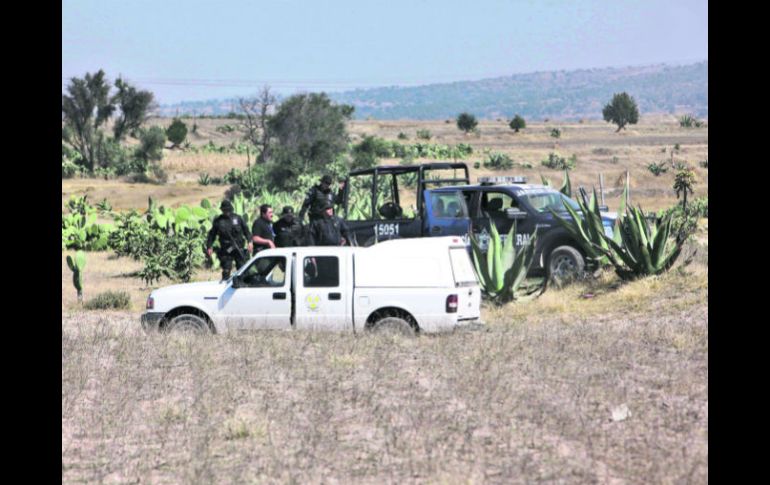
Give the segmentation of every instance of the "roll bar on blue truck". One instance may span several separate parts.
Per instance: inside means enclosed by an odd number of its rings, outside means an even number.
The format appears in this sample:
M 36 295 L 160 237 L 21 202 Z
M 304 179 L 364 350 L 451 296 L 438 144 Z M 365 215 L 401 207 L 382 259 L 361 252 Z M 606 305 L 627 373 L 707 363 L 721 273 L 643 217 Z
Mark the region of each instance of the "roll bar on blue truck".
M 441 187 L 448 185 L 466 185 L 470 182 L 467 164 L 460 162 L 439 162 L 414 165 L 380 166 L 350 172 L 346 179 L 342 212 L 348 226 L 353 244 L 363 246 L 369 246 L 379 241 L 400 238 L 426 237 L 469 234 L 470 226 L 468 207 L 461 191 L 456 188 L 450 189 Z

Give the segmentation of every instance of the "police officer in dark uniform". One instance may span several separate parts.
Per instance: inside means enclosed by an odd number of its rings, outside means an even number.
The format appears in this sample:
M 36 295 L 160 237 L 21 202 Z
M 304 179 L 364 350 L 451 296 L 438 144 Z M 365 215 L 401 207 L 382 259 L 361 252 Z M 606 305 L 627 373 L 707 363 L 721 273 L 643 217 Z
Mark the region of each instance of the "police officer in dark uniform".
M 254 250 L 255 254 L 262 250 L 276 247 L 275 242 L 275 235 L 272 222 L 273 214 L 273 210 L 271 206 L 267 204 L 260 205 L 260 217 L 252 224 L 252 239 L 254 246 Z
M 344 221 L 333 214 L 333 207 L 330 202 L 326 202 L 323 206 L 322 218 L 313 221 L 310 226 L 309 237 L 310 245 L 319 246 L 339 246 L 348 244 L 348 229 Z
M 252 245 L 246 224 L 240 215 L 234 213 L 232 203 L 228 200 L 224 200 L 220 206 L 222 214 L 216 217 L 208 234 L 206 245 L 208 255 L 212 255 L 214 239 L 219 238 L 220 247 L 217 253 L 222 270 L 222 280 L 229 279 L 233 260 L 236 264 L 236 269 L 241 267 L 248 260 L 248 254 L 244 248 L 244 243 L 248 240 L 248 252 L 252 251 Z
M 309 190 L 301 207 L 299 215 L 299 222 L 303 223 L 305 214 L 308 213 L 310 223 L 323 217 L 323 208 L 326 203 L 333 204 L 342 204 L 344 199 L 344 182 L 341 182 L 337 195 L 332 194 L 331 187 L 333 182 L 331 176 L 327 174 L 322 177 L 320 183 Z
M 275 243 L 277 247 L 292 247 L 302 245 L 302 228 L 299 222 L 294 216 L 294 212 L 292 206 L 285 206 L 283 209 L 279 219 L 273 226 L 275 234 Z

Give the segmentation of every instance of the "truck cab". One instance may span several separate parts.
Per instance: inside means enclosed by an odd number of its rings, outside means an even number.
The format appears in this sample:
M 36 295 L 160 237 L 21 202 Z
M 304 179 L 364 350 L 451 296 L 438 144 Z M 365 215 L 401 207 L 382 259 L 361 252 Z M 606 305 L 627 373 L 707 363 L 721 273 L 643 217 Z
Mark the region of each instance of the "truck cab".
M 350 232 L 353 245 L 368 246 L 384 240 L 406 238 L 435 237 L 453 235 L 466 235 L 470 228 L 467 205 L 460 189 L 444 189 L 444 185 L 469 184 L 469 174 L 467 164 L 460 162 L 441 162 L 409 166 L 383 166 L 351 172 L 346 180 L 342 213 Z

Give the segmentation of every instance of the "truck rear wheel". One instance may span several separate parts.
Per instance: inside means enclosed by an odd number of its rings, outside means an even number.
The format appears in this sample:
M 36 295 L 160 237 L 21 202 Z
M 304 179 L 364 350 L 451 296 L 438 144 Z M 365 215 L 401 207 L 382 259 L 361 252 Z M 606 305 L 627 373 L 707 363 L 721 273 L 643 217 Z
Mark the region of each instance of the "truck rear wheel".
M 211 332 L 207 322 L 202 317 L 191 314 L 181 314 L 174 317 L 165 325 L 164 329 L 168 332 L 198 334 L 207 334 Z
M 399 334 L 409 336 L 415 335 L 415 331 L 408 321 L 400 317 L 390 316 L 379 319 L 375 322 L 370 329 L 376 333 L 384 333 Z
M 566 282 L 575 279 L 584 273 L 585 265 L 585 261 L 581 253 L 575 248 L 571 246 L 565 245 L 554 249 L 549 256 L 548 261 L 548 278 L 553 279 L 558 282 Z

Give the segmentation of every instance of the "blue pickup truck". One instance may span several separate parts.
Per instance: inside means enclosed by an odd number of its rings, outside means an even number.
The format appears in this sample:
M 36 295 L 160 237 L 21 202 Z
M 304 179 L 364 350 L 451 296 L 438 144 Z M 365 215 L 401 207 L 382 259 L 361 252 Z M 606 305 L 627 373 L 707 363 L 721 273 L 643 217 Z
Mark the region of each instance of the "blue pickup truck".
M 384 239 L 456 235 L 466 237 L 474 233 L 484 249 L 490 237 L 490 225 L 492 221 L 504 239 L 516 220 L 517 224 L 515 246 L 520 247 L 529 244 L 531 236 L 537 230 L 538 236 L 530 274 L 564 275 L 584 271 L 591 264 L 580 245 L 554 218 L 548 209 L 552 209 L 565 219 L 571 218 L 563 206 L 563 200 L 580 213 L 576 202 L 551 187 L 527 183 L 523 177 L 481 177 L 478 184 L 470 184 L 468 166 L 460 161 L 409 166 L 385 166 L 351 172 L 346 182 L 344 197 L 344 214 L 355 244 L 367 246 Z M 603 223 L 606 233 L 611 236 L 616 215 L 608 212 L 603 207 Z

